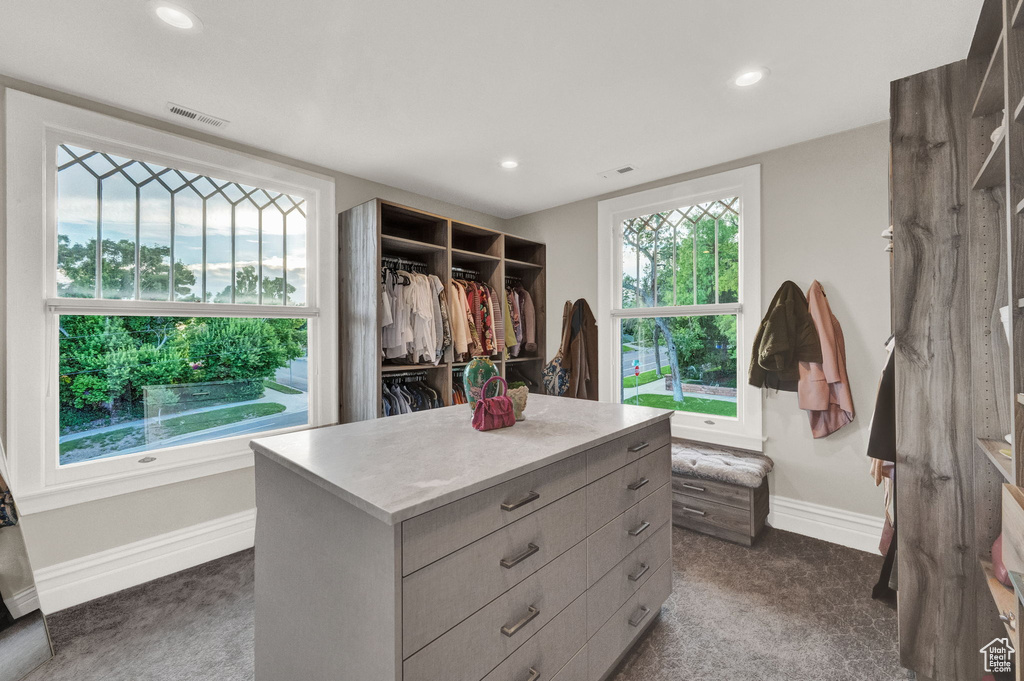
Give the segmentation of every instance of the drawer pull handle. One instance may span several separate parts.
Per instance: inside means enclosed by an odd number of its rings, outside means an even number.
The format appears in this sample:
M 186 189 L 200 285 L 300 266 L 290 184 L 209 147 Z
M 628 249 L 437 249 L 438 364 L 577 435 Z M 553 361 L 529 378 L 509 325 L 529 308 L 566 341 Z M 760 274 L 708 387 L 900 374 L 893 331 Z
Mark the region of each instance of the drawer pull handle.
M 539 492 L 531 491 L 528 494 L 518 501 L 510 503 L 501 503 L 501 509 L 505 511 L 513 511 L 540 498 Z
M 702 516 L 706 516 L 706 512 L 704 511 L 691 508 L 684 506 L 683 509 L 686 512 L 697 515 Z
M 511 558 L 504 558 L 499 561 L 502 568 L 510 569 L 528 558 L 539 551 L 539 547 L 533 543 L 529 543 L 527 548 L 521 553 Z
M 639 580 L 645 574 L 649 571 L 651 565 L 641 563 L 641 568 L 638 572 L 628 575 L 628 580 L 635 582 Z
M 651 481 L 645 477 L 638 481 L 627 486 L 630 491 L 636 491 L 648 484 Z
M 511 626 L 507 625 L 501 627 L 501 633 L 507 637 L 511 637 L 514 635 L 540 614 L 540 610 L 530 605 L 528 609 L 528 614 L 519 621 Z
M 641 606 L 637 614 L 629 619 L 629 626 L 636 627 L 645 620 L 647 616 L 650 612 L 650 609 L 645 606 Z
M 534 668 L 529 668 L 530 676 L 525 681 L 536 681 L 540 677 L 540 673 Z
M 650 523 L 645 521 L 641 525 L 634 529 L 629 531 L 628 534 L 631 536 L 636 537 L 643 533 L 650 527 Z
M 692 490 L 700 492 L 705 492 L 706 490 L 705 488 L 690 484 L 686 483 L 682 483 L 682 487 Z
M 1000 613 L 999 619 L 1007 625 L 1012 631 L 1016 631 L 1015 616 L 1011 613 Z
M 633 447 L 628 448 L 629 453 L 634 453 L 639 452 L 649 447 L 649 442 L 643 442 Z

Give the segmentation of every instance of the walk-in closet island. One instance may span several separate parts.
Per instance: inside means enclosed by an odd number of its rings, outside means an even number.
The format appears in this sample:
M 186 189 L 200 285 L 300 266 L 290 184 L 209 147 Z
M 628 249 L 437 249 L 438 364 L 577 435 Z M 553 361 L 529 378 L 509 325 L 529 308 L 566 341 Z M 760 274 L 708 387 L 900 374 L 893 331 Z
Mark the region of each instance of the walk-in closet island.
M 671 589 L 670 411 L 531 394 L 524 421 L 499 431 L 479 432 L 471 428 L 469 407 L 460 405 L 255 440 L 257 525 L 255 681 L 363 679 L 406 681 L 598 681 L 605 678 L 655 620 Z

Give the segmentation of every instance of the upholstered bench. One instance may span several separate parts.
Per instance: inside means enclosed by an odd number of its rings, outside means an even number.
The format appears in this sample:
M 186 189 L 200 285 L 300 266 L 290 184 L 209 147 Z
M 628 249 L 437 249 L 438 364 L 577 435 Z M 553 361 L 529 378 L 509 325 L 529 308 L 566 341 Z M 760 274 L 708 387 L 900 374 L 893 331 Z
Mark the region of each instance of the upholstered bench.
M 687 441 L 675 440 L 672 446 L 673 524 L 745 545 L 750 547 L 763 528 L 769 511 L 769 493 L 767 476 L 774 466 L 769 457 L 751 452 Z

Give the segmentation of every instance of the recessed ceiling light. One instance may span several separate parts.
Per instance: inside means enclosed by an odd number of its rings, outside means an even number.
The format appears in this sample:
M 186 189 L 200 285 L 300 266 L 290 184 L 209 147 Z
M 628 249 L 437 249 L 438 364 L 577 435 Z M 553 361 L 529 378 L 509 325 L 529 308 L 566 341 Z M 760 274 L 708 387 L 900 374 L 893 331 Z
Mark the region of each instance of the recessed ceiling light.
M 500 163 L 501 167 L 507 169 L 515 169 L 520 165 L 517 161 L 509 159 L 510 160 L 505 160 Z
M 748 87 L 756 84 L 763 80 L 771 72 L 766 68 L 757 68 L 743 73 L 737 76 L 733 81 L 736 86 L 741 87 Z
M 166 24 L 177 29 L 189 31 L 198 30 L 202 29 L 202 24 L 198 17 L 190 11 L 180 6 L 165 2 L 159 1 L 150 3 L 157 17 Z

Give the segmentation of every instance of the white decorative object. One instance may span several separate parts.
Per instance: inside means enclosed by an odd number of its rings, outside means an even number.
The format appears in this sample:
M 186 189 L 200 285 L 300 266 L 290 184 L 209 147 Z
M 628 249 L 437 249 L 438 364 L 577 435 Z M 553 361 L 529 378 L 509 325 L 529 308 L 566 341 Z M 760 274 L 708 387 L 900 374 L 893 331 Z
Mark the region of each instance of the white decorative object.
M 1011 342 L 1010 313 L 1010 306 L 1004 306 L 999 309 L 1001 319 L 1005 332 L 1008 343 Z

